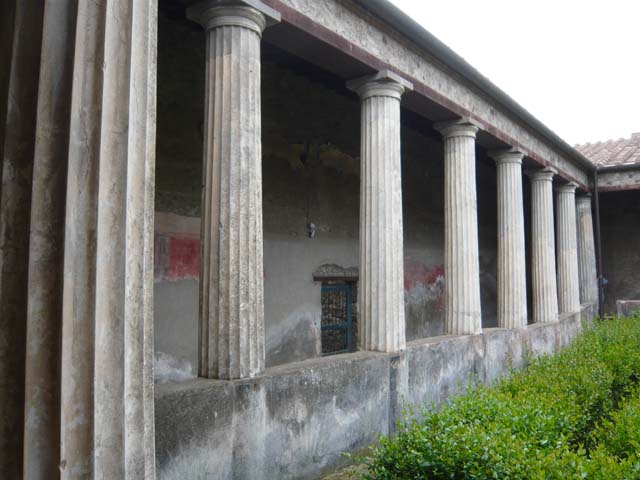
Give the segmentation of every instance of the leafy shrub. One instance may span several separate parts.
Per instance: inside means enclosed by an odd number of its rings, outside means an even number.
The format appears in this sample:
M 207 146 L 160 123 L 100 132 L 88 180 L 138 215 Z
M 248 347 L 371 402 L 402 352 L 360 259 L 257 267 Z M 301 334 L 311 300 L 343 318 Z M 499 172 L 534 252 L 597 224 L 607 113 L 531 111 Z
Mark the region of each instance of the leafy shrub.
M 637 387 L 629 398 L 624 402 L 619 410 L 612 413 L 611 417 L 604 420 L 594 433 L 594 443 L 596 443 L 610 455 L 623 459 L 631 457 L 640 457 L 640 388 Z
M 636 385 L 640 376 L 640 317 L 603 322 L 583 334 L 571 345 L 554 356 L 535 359 L 524 369 L 516 372 L 494 387 L 479 386 L 454 399 L 440 410 L 425 411 L 420 418 L 406 418 L 394 438 L 381 437 L 380 444 L 366 461 L 369 471 L 362 476 L 366 479 L 582 479 L 623 479 L 640 478 L 640 390 Z

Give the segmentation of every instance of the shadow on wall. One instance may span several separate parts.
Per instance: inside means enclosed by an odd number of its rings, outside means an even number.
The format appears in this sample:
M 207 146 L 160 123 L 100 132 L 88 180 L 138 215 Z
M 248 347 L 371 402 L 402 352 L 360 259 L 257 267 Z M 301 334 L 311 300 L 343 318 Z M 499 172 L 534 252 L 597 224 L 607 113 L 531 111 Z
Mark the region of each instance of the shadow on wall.
M 640 190 L 633 191 L 613 192 L 602 193 L 600 199 L 602 244 L 603 248 L 603 268 L 604 276 L 608 282 L 604 288 L 605 300 L 604 304 L 606 314 L 616 314 L 616 300 L 640 300 Z
M 482 328 L 489 328 L 497 327 L 497 251 L 481 251 L 479 260 L 480 268 L 480 284 L 481 298 L 482 320 Z

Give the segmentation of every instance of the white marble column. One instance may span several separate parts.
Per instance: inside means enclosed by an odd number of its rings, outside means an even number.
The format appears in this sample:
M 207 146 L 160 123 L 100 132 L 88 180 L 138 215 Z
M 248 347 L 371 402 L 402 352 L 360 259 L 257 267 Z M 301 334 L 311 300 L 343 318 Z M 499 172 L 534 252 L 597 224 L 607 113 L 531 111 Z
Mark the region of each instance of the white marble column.
M 530 172 L 531 184 L 532 229 L 531 233 L 532 261 L 532 285 L 533 307 L 533 320 L 536 323 L 557 321 L 558 309 L 554 231 L 553 198 L 552 181 L 556 171 L 550 168 L 546 168 L 538 171 Z
M 598 303 L 597 275 L 592 215 L 591 202 L 591 195 L 579 195 L 576 199 L 577 230 L 578 252 L 578 260 L 580 283 L 580 299 L 581 303 Z
M 475 139 L 478 127 L 464 120 L 434 125 L 442 133 L 444 140 L 445 172 L 445 327 L 447 334 L 477 334 L 482 332 L 479 269 L 476 179 Z
M 526 270 L 524 220 L 522 179 L 522 165 L 523 153 L 512 150 L 490 152 L 490 156 L 495 159 L 497 167 L 498 241 L 498 260 L 497 273 L 498 293 L 497 304 L 498 326 L 502 328 L 518 328 L 527 325 Z
M 400 134 L 400 101 L 402 93 L 413 86 L 393 73 L 386 71 L 349 82 L 348 87 L 358 93 L 361 99 L 361 177 L 360 200 L 360 280 L 359 287 L 360 343 L 362 349 L 385 352 L 396 352 L 405 349 L 404 275 L 403 262 L 403 237 Z
M 243 2 L 222 2 L 215 0 L 205 0 L 190 8 L 187 15 L 205 27 L 207 44 L 206 63 L 205 135 L 203 168 L 204 186 L 202 205 L 202 257 L 200 291 L 200 344 L 199 375 L 210 378 L 233 379 L 252 377 L 262 372 L 265 364 L 264 337 L 263 267 L 261 115 L 260 90 L 260 48 L 262 32 L 268 24 L 279 20 L 279 14 L 260 2 L 251 2 L 251 7 Z
M 571 182 L 556 188 L 556 231 L 558 294 L 558 301 L 559 313 L 574 313 L 580 310 L 578 257 L 577 252 L 576 213 L 575 190 L 577 185 Z

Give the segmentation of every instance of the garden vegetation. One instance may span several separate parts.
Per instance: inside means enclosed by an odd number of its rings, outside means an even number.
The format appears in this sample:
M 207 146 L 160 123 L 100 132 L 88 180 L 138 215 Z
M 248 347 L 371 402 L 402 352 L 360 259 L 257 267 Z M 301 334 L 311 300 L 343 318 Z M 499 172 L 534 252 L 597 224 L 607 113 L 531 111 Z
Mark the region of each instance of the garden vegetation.
M 528 360 L 525 368 L 513 372 L 509 377 L 492 387 L 483 386 L 471 387 L 465 395 L 457 397 L 440 409 L 433 408 L 419 415 L 406 415 L 395 438 L 382 437 L 379 445 L 365 461 L 368 470 L 361 477 L 368 480 L 407 479 L 575 479 L 629 480 L 640 478 L 640 314 L 633 317 L 599 322 L 557 355 Z

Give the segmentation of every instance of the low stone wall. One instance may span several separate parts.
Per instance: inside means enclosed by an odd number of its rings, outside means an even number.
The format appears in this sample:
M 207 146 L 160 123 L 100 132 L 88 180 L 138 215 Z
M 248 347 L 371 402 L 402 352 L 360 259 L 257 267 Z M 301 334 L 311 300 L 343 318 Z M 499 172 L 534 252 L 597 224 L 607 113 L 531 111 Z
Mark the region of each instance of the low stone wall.
M 465 387 L 472 378 L 482 382 L 491 382 L 507 372 L 509 367 L 521 365 L 525 355 L 550 354 L 567 345 L 595 315 L 595 306 L 583 304 L 582 313 L 563 317 L 556 323 L 530 325 L 519 330 L 485 329 L 481 336 L 441 336 L 409 342 L 405 353 L 391 354 L 364 352 L 327 357 L 271 368 L 259 378 L 236 381 L 199 380 L 156 386 L 156 453 L 159 479 L 270 479 L 315 478 L 345 462 L 341 452 L 355 452 L 376 441 L 376 433 L 391 434 L 405 404 L 439 404 Z
M 622 316 L 628 316 L 632 315 L 640 310 L 640 300 L 616 300 L 616 311 L 617 315 Z

